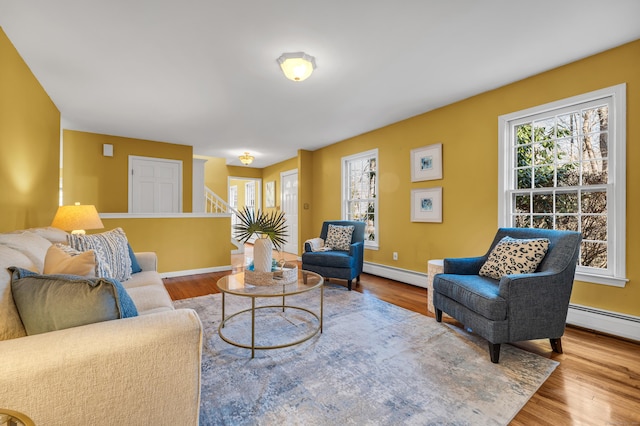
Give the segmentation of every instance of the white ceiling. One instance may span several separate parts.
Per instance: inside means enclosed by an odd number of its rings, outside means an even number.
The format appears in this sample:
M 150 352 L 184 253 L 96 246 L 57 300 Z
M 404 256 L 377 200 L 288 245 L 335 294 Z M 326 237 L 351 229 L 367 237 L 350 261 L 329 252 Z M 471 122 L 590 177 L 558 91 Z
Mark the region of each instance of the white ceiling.
M 64 128 L 114 135 L 192 145 L 196 154 L 226 158 L 228 164 L 240 165 L 237 156 L 246 150 L 257 157 L 253 167 L 264 167 L 295 156 L 298 149 L 313 150 L 640 38 L 640 0 L 625 0 L 301 0 L 0 0 L 0 25 L 61 112 Z M 298 84 L 285 79 L 275 61 L 283 52 L 303 51 L 316 57 L 317 69 L 309 79 Z

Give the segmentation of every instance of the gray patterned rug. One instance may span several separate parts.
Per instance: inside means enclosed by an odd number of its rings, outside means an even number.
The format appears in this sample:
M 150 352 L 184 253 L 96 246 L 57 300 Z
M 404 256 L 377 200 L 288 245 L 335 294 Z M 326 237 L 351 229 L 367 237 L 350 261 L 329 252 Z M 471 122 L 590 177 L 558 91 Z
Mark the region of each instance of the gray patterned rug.
M 327 284 L 325 288 L 324 332 L 297 346 L 282 349 L 257 351 L 253 360 L 250 350 L 231 346 L 220 338 L 217 329 L 221 319 L 221 296 L 217 294 L 173 302 L 177 308 L 194 308 L 198 313 L 205 328 L 202 366 L 201 425 L 414 425 L 439 424 L 462 425 L 503 425 L 509 422 L 554 370 L 558 362 L 503 344 L 499 365 L 490 363 L 486 341 L 457 328 L 354 291 L 350 292 L 343 287 Z M 275 344 L 304 335 L 315 324 L 308 313 L 292 310 L 261 309 L 256 314 L 258 344 Z M 225 336 L 249 344 L 250 314 L 233 318 L 225 329 Z M 319 292 L 312 292 L 293 297 L 286 302 L 318 310 Z M 227 315 L 249 306 L 246 298 L 227 296 Z

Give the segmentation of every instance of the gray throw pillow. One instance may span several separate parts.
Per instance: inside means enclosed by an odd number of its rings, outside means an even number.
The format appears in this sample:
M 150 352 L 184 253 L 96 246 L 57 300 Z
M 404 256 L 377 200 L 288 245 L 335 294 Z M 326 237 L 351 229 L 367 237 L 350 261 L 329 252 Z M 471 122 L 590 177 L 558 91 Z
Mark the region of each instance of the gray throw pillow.
M 36 334 L 120 318 L 134 317 L 138 315 L 136 306 L 120 282 L 112 279 L 100 278 L 88 278 L 70 275 L 45 275 L 37 274 L 28 270 L 10 266 L 11 278 L 11 291 L 20 317 L 28 335 Z

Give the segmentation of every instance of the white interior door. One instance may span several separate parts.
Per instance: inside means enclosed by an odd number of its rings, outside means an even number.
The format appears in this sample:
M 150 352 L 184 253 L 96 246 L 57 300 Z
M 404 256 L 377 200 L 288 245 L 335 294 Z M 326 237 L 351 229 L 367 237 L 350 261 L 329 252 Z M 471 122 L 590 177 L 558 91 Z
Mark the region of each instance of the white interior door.
M 250 181 L 245 183 L 245 206 L 249 209 L 255 211 L 256 203 L 256 193 L 255 189 L 256 185 L 254 181 Z
M 298 254 L 298 173 L 297 169 L 281 173 L 281 208 L 285 215 L 288 227 L 287 231 L 288 235 L 287 240 L 283 248 L 283 252 Z
M 133 156 L 129 156 L 129 213 L 182 213 L 182 161 Z

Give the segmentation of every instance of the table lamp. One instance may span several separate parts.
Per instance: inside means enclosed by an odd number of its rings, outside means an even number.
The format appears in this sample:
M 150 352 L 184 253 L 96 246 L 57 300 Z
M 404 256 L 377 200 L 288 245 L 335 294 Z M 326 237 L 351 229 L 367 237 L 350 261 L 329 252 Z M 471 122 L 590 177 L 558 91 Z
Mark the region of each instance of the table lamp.
M 61 206 L 59 207 L 51 225 L 52 226 L 67 231 L 71 231 L 72 234 L 85 234 L 85 229 L 102 229 L 104 226 L 94 205 L 80 205 L 79 203 L 75 203 L 75 205 Z

